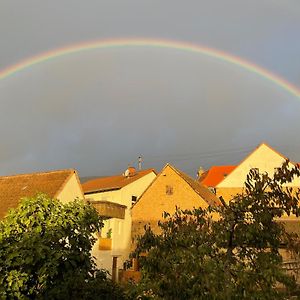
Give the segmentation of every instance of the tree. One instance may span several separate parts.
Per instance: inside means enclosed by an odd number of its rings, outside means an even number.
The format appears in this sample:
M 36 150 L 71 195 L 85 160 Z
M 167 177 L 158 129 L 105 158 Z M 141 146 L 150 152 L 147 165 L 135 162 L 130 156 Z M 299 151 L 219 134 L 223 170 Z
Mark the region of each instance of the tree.
M 98 232 L 103 225 L 102 220 L 92 206 L 85 204 L 82 200 L 77 200 L 64 204 L 43 194 L 39 194 L 35 197 L 23 199 L 16 210 L 11 210 L 7 216 L 0 223 L 0 299 L 96 299 L 93 291 L 102 291 L 105 299 L 122 299 L 115 297 L 110 297 L 106 295 L 117 294 L 113 284 L 106 278 L 105 272 L 96 269 L 94 261 L 91 255 L 91 250 L 95 240 L 93 233 Z
M 292 167 L 287 160 L 272 178 L 265 174 L 260 174 L 254 170 L 250 171 L 245 184 L 245 191 L 232 199 L 228 204 L 221 198 L 223 205 L 206 209 L 178 210 L 172 215 L 165 213 L 165 220 L 159 224 L 162 233 L 156 234 L 147 226 L 144 235 L 139 238 L 134 256 L 138 256 L 146 252 L 146 256 L 140 257 L 142 268 L 142 279 L 137 288 L 139 292 L 143 289 L 144 295 L 149 294 L 158 299 L 282 299 L 296 289 L 296 283 L 294 278 L 283 270 L 280 249 L 283 245 L 288 245 L 298 252 L 296 235 L 287 233 L 282 223 L 277 220 L 285 214 L 299 216 L 299 192 L 292 189 L 284 187 L 285 183 L 291 182 L 295 176 L 300 176 L 299 167 Z

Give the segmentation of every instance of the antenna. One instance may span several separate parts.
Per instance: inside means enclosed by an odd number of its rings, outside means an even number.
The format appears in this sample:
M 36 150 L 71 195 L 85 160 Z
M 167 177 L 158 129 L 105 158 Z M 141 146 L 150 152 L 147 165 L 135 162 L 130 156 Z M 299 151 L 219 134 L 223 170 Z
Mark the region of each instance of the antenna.
M 203 168 L 200 166 L 197 172 L 197 179 L 200 179 L 201 175 L 203 175 L 204 171 L 205 172 Z
M 139 171 L 142 170 L 142 163 L 143 161 L 142 156 L 139 156 L 138 159 L 138 169 Z

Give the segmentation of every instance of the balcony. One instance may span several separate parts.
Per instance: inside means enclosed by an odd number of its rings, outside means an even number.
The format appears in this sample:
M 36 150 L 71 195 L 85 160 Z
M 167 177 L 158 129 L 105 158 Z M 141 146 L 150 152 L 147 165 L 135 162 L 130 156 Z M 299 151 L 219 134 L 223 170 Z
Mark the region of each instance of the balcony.
M 99 200 L 87 199 L 87 202 L 91 204 L 97 211 L 100 216 L 106 218 L 106 219 L 113 218 L 124 219 L 125 217 L 125 210 L 127 206 L 112 202 L 111 202 L 104 200 Z

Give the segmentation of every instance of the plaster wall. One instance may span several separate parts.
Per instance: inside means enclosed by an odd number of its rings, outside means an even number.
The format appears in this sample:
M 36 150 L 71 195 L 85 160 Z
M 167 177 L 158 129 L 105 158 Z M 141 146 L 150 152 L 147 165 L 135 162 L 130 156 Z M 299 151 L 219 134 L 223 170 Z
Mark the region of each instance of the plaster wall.
M 123 268 L 123 264 L 129 257 L 131 246 L 131 222 L 132 224 L 131 214 L 132 196 L 139 197 L 154 179 L 157 175 L 153 172 L 148 174 L 118 190 L 94 193 L 86 195 L 86 198 L 97 200 L 104 200 L 120 204 L 126 206 L 125 213 L 125 218 L 123 219 L 112 218 L 104 221 L 104 226 L 101 231 L 101 236 L 105 237 L 110 228 L 112 231 L 111 235 L 112 241 L 112 250 L 99 250 L 99 241 L 95 244 L 92 251 L 92 255 L 95 256 L 98 267 L 104 268 L 111 272 L 112 270 L 112 257 L 114 256 L 118 257 L 118 268 Z
M 72 201 L 77 198 L 82 199 L 84 198 L 80 183 L 77 178 L 75 172 L 69 179 L 61 191 L 57 194 L 56 198 L 60 200 L 61 202 L 66 203 Z
M 132 232 L 133 237 L 142 233 L 143 227 L 145 224 L 149 223 L 153 224 L 152 228 L 156 231 L 158 230 L 157 221 L 163 219 L 163 212 L 165 211 L 171 213 L 175 212 L 176 206 L 185 209 L 191 209 L 194 207 L 199 207 L 206 208 L 208 205 L 191 187 L 188 183 L 173 170 L 170 166 L 168 165 L 145 192 L 138 201 L 132 208 L 132 221 L 133 225 Z M 166 190 L 168 186 L 172 188 L 172 194 L 167 194 Z

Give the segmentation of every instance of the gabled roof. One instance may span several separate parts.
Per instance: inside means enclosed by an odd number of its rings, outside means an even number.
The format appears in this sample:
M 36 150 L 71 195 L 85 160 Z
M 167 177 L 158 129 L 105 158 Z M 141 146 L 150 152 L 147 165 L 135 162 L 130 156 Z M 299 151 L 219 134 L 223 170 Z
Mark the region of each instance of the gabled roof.
M 210 205 L 220 205 L 221 203 L 219 199 L 206 187 L 186 174 L 168 163 L 167 163 L 158 175 L 147 188 L 141 195 L 138 200 L 133 206 L 133 207 L 137 204 L 139 200 L 155 182 L 163 173 L 166 168 L 169 167 L 182 178 L 185 182 L 189 184 L 192 189 L 205 201 Z
M 275 153 L 276 155 L 284 160 L 287 160 L 288 158 L 278 151 L 267 144 L 267 143 L 264 142 L 260 144 L 251 152 L 232 170 L 228 177 L 227 176 L 225 177 L 220 181 L 216 184 L 216 187 L 221 187 L 219 186 L 226 182 L 240 170 L 241 165 L 252 157 L 255 153 L 256 152 L 260 150 L 264 147 L 268 148 L 271 152 Z M 290 161 L 291 164 L 295 165 L 298 164 L 291 161 Z M 252 166 L 255 167 L 257 166 Z
M 203 173 L 203 175 L 199 178 L 199 182 L 204 185 L 208 187 L 214 187 L 219 183 L 229 174 L 236 168 L 236 166 L 232 166 L 228 165 L 230 166 L 212 166 L 210 169 Z
M 77 178 L 77 172 L 73 169 L 66 170 L 62 170 L 36 173 L 15 175 L 9 176 L 0 176 L 0 219 L 4 217 L 10 208 L 16 208 L 21 198 L 26 197 L 30 197 L 34 196 L 38 193 L 44 193 L 53 198 L 56 198 L 63 188 L 68 181 L 71 176 L 75 173 Z
M 82 184 L 82 187 L 85 194 L 88 194 L 98 192 L 102 192 L 112 190 L 118 190 L 135 181 L 152 172 L 156 173 L 154 169 L 146 169 L 148 170 L 135 171 L 137 172 L 133 175 L 127 177 L 122 174 L 120 175 L 111 176 L 107 177 L 102 177 L 90 180 Z
M 200 197 L 208 203 L 208 205 L 220 205 L 221 203 L 219 199 L 206 187 L 202 184 L 196 180 L 192 178 L 183 172 L 177 169 L 169 164 L 166 165 L 170 167 L 175 171 L 175 172 L 189 184 L 196 193 L 200 195 Z
M 251 155 L 262 147 L 265 146 L 274 152 L 281 157 L 286 160 L 288 158 L 281 153 L 266 143 L 264 142 L 263 142 L 260 144 L 251 152 L 239 163 L 239 165 L 248 159 Z

